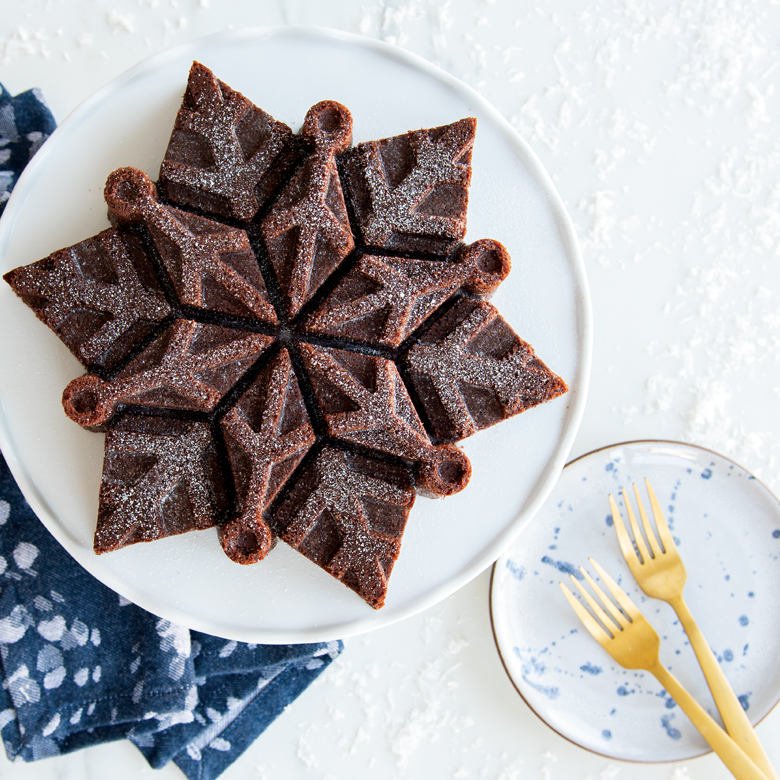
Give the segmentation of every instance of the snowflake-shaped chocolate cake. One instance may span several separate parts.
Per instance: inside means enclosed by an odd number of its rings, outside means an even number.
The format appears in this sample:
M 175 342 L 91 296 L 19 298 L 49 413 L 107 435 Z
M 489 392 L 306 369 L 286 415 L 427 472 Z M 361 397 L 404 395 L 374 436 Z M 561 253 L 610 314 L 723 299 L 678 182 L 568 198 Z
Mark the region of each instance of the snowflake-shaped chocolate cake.
M 104 191 L 112 228 L 5 276 L 15 291 L 76 355 L 89 372 L 68 385 L 62 398 L 67 415 L 84 427 L 107 433 L 94 548 L 97 554 L 191 530 L 216 526 L 223 550 L 237 563 L 253 563 L 265 557 L 278 536 L 362 596 L 373 608 L 381 607 L 415 493 L 441 497 L 463 490 L 470 478 L 470 462 L 455 442 L 567 390 L 565 383 L 545 366 L 485 299 L 507 275 L 511 264 L 505 248 L 491 239 L 464 245 L 475 119 L 351 147 L 352 119 L 346 107 L 328 100 L 311 107 L 298 136 L 195 62 L 156 185 L 140 170 L 125 167 L 110 174 Z

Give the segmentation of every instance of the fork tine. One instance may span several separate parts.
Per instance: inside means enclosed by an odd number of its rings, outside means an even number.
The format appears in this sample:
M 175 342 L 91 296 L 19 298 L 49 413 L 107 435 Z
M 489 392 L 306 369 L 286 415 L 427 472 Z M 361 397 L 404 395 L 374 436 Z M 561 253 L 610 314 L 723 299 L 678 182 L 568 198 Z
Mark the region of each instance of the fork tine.
M 651 559 L 635 517 L 625 488 L 621 488 L 632 531 L 636 545 L 642 558 L 642 562 L 645 563 Z
M 611 493 L 609 497 L 610 506 L 612 511 L 613 522 L 618 538 L 622 553 L 629 565 L 634 561 L 641 563 L 634 547 L 616 503 Z
M 654 529 L 650 523 L 645 510 L 636 484 L 634 482 L 633 488 L 646 536 L 653 554 L 654 558 L 662 554 Z
M 676 545 L 654 492 L 649 480 L 645 477 L 645 482 L 659 536 L 662 543 L 664 545 L 665 551 L 674 550 Z
M 585 588 L 570 574 L 570 577 L 575 586 L 594 612 L 596 616 L 603 624 L 607 630 L 614 634 L 622 630 L 622 626 L 617 620 L 610 618 L 604 610 Z M 604 600 L 604 594 L 601 592 L 600 597 Z
M 593 558 L 589 558 L 589 561 L 621 607 L 633 621 L 641 617 L 641 613 L 634 603 L 615 581 Z
M 560 586 L 564 594 L 585 627 L 589 632 L 600 644 L 604 645 L 612 639 L 605 630 L 582 605 L 570 590 L 560 581 Z
M 604 592 L 599 587 L 590 575 L 584 568 L 580 567 L 580 571 L 583 575 L 590 586 L 599 597 L 609 613 L 617 624 L 622 628 L 625 628 L 629 622 L 624 614 L 617 608 L 612 600 L 608 598 Z

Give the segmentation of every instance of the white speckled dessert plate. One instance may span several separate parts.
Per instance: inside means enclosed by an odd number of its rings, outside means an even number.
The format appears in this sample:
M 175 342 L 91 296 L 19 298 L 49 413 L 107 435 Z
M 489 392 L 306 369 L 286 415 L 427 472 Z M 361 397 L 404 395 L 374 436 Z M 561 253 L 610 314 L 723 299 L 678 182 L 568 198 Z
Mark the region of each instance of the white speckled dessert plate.
M 634 601 L 661 637 L 661 660 L 716 719 L 718 715 L 693 652 L 673 610 L 665 603 L 647 598 L 636 584 L 622 557 L 611 518 L 607 494 L 612 493 L 626 516 L 618 489 L 637 484 L 649 511 L 643 479 L 650 479 L 689 574 L 684 596 L 754 725 L 768 713 L 780 698 L 780 668 L 777 663 L 780 627 L 780 503 L 758 480 L 733 462 L 710 451 L 685 444 L 660 441 L 638 441 L 597 450 L 568 464 L 542 510 L 495 564 L 491 588 L 491 607 L 495 638 L 507 672 L 522 697 L 549 726 L 576 744 L 611 758 L 647 762 L 684 760 L 710 751 L 687 718 L 649 673 L 626 670 L 616 664 L 579 623 L 558 585 L 592 557 L 610 573 Z
M 355 143 L 474 116 L 478 117 L 467 241 L 487 236 L 505 243 L 513 259 L 513 272 L 492 300 L 517 331 L 572 388 L 566 396 L 473 437 L 464 447 L 473 465 L 473 481 L 463 493 L 440 502 L 419 498 L 412 512 L 384 608 L 376 613 L 343 585 L 282 543 L 262 563 L 248 568 L 231 563 L 222 552 L 212 528 L 95 557 L 92 545 L 102 464 L 103 436 L 79 429 L 61 411 L 61 390 L 83 370 L 62 344 L 3 283 L 0 288 L 0 445 L 24 494 L 47 527 L 87 570 L 125 597 L 166 618 L 206 632 L 247 641 L 281 643 L 323 640 L 364 632 L 404 618 L 441 600 L 491 565 L 540 507 L 563 467 L 582 414 L 590 365 L 591 319 L 584 268 L 572 225 L 544 169 L 506 121 L 475 91 L 426 62 L 389 45 L 341 33 L 297 28 L 241 30 L 193 42 L 146 60 L 96 93 L 63 122 L 23 174 L 0 222 L 0 271 L 27 264 L 108 227 L 102 189 L 108 173 L 120 166 L 135 165 L 156 179 L 193 58 L 197 59 L 268 112 L 298 130 L 309 107 L 322 99 L 336 99 L 352 109 Z

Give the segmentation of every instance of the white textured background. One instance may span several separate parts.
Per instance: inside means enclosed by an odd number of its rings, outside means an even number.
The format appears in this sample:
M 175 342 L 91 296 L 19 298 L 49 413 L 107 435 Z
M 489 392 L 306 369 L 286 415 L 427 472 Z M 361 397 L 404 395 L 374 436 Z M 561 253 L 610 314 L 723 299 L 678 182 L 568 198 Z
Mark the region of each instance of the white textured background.
M 775 86 L 780 80 L 780 3 L 742 0 L 604 0 L 573 2 L 450 0 L 446 2 L 278 0 L 124 0 L 4 0 L 0 14 L 0 79 L 12 93 L 41 86 L 58 120 L 103 84 L 144 57 L 178 43 L 233 27 L 286 24 L 324 25 L 383 39 L 414 51 L 480 90 L 514 125 L 547 167 L 576 225 L 589 274 L 595 321 L 594 366 L 588 405 L 573 456 L 616 441 L 645 438 L 682 439 L 715 449 L 741 463 L 780 493 L 779 452 L 780 222 L 780 104 Z M 372 778 L 547 779 L 719 780 L 730 776 L 713 756 L 678 765 L 639 766 L 610 762 L 567 743 L 534 717 L 509 685 L 494 649 L 488 617 L 488 578 L 485 574 L 443 604 L 400 625 L 350 641 L 342 658 L 224 776 L 227 780 Z M 0 779 L 182 778 L 175 766 L 153 772 L 131 745 L 119 743 L 32 765 L 11 765 L 0 759 Z M 780 714 L 775 713 L 758 729 L 775 763 L 780 766 Z

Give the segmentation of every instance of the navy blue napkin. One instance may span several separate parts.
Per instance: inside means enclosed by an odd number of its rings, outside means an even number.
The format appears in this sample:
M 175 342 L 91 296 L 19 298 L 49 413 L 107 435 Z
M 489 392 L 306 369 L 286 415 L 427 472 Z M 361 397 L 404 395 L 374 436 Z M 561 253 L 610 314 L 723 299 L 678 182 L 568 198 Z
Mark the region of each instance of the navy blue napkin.
M 321 673 L 342 650 L 342 642 L 295 645 L 257 645 L 230 641 L 187 629 L 150 614 L 108 589 L 84 570 L 47 531 L 28 506 L 0 454 L 0 677 L 0 733 L 9 759 L 31 761 L 118 739 L 129 738 L 156 769 L 173 760 L 191 780 L 210 780 L 222 773 L 307 686 Z M 12 98 L 0 84 L 0 189 L 0 210 L 26 162 L 54 128 L 54 120 L 36 90 Z
M 29 90 L 14 97 L 0 83 L 0 215 L 4 209 L 11 192 L 25 166 L 56 127 L 56 123 L 39 90 Z

